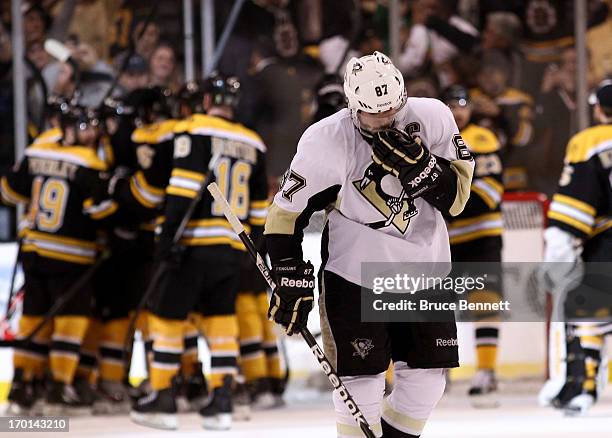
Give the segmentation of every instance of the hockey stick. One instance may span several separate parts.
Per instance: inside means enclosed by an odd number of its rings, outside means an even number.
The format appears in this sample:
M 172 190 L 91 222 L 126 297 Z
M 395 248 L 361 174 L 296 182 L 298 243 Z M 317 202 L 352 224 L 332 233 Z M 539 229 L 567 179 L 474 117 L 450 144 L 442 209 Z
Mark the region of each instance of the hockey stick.
M 355 402 L 323 351 L 320 347 L 307 327 L 304 327 L 300 333 L 310 348 L 315 357 L 334 388 L 338 393 L 348 410 L 356 421 L 367 438 L 375 438 L 375 435 L 365 417 Z M 212 183 L 208 185 L 208 189 L 212 196 L 222 207 L 224 214 L 233 229 L 245 246 L 260 272 L 272 290 L 276 289 L 276 285 L 272 277 L 272 275 L 263 258 L 257 251 L 251 239 L 245 230 L 242 224 L 232 211 L 227 201 L 219 189 L 216 183 Z
M 23 347 L 29 345 L 33 339 L 42 329 L 48 323 L 65 308 L 69 301 L 75 297 L 78 292 L 80 292 L 83 287 L 93 276 L 102 265 L 110 256 L 110 251 L 104 251 L 94 264 L 89 267 L 68 289 L 53 305 L 45 315 L 42 321 L 23 339 L 19 339 L 11 341 L 0 341 L 0 347 Z
M 124 341 L 123 356 L 124 366 L 128 372 L 133 349 L 133 339 L 137 320 L 140 313 L 155 291 L 161 279 L 168 269 L 169 265 L 167 261 L 163 260 L 158 265 L 149 283 L 145 292 L 138 303 L 130 320 L 126 337 Z M 212 156 L 208 166 L 208 170 L 205 176 L 201 186 L 195 196 L 191 201 L 172 239 L 172 247 L 171 252 L 177 249 L 180 244 L 179 242 L 191 217 L 202 198 L 213 174 L 213 170 L 219 157 L 219 153 Z
M 4 319 L 8 320 L 10 316 L 9 313 L 13 307 L 14 291 L 14 284 L 22 251 L 22 239 L 20 238 L 18 242 L 18 248 L 14 264 L 12 269 L 11 276 L 9 284 L 7 303 Z

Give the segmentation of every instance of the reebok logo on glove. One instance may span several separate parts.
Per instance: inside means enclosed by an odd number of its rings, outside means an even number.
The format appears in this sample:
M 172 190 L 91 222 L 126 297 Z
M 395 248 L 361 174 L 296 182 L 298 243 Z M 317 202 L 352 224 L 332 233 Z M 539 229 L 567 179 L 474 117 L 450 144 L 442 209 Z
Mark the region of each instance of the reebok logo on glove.
M 284 287 L 290 287 L 305 288 L 314 289 L 315 285 L 315 284 L 314 280 L 298 279 L 298 280 L 286 278 L 287 277 L 282 277 L 281 280 L 280 285 Z
M 435 167 L 437 163 L 435 156 L 432 155 L 428 164 L 426 168 L 415 178 L 408 182 L 411 188 L 417 188 L 423 180 L 427 179 Z

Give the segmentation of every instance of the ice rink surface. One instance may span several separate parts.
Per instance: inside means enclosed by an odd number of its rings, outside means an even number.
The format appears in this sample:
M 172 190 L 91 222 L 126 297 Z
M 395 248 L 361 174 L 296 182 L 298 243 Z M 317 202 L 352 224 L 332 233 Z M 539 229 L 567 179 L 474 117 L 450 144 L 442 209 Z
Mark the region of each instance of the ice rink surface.
M 608 389 L 600 402 L 584 417 L 565 417 L 559 412 L 536 406 L 534 386 L 524 390 L 516 388 L 514 384 L 506 383 L 506 395 L 501 398 L 502 406 L 496 409 L 473 409 L 464 396 L 465 385 L 455 385 L 439 404 L 421 438 L 533 438 L 537 437 L 558 438 L 573 438 L 581 436 L 592 438 L 612 438 L 612 390 Z M 300 394 L 290 393 L 288 406 L 278 410 L 254 413 L 251 421 L 235 423 L 232 431 L 220 432 L 204 431 L 200 426 L 198 414 L 184 414 L 180 416 L 179 431 L 171 432 L 146 428 L 132 423 L 127 416 L 71 418 L 69 434 L 57 433 L 52 436 L 91 437 L 131 437 L 214 436 L 226 438 L 335 438 L 335 422 L 331 403 L 328 395 L 312 391 L 301 391 Z M 40 434 L 27 434 L 31 436 Z

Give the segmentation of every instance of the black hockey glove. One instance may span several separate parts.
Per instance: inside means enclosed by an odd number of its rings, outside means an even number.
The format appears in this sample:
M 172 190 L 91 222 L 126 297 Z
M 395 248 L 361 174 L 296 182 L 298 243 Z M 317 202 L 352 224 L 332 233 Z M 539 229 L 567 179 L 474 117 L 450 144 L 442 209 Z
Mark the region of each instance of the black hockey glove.
M 299 333 L 302 328 L 306 327 L 309 312 L 313 309 L 315 280 L 313 264 L 295 259 L 290 259 L 279 263 L 273 267 L 277 287 L 272 293 L 268 315 L 269 319 L 274 321 L 284 327 L 289 336 L 295 333 Z
M 413 198 L 419 197 L 431 189 L 437 184 L 437 180 L 442 172 L 435 156 L 431 154 L 427 148 L 422 145 L 420 138 L 414 137 L 399 129 L 392 128 L 375 133 L 372 144 L 373 150 L 372 155 L 373 161 L 381 166 L 385 170 L 399 179 L 408 197 Z

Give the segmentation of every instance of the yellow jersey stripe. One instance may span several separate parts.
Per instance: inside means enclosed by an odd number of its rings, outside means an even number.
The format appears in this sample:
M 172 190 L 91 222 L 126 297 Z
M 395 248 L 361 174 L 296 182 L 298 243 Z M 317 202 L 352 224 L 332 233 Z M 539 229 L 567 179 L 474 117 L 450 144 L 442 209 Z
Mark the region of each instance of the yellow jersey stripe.
M 110 202 L 107 207 L 102 208 L 98 210 L 94 213 L 91 213 L 90 216 L 92 219 L 97 220 L 103 219 L 111 215 L 117 211 L 118 209 L 118 204 L 114 201 Z
M 246 251 L 246 249 L 241 241 L 236 241 L 228 237 L 221 236 L 219 237 L 203 237 L 185 238 L 181 239 L 181 243 L 188 246 L 201 246 L 224 245 L 228 245 L 237 250 Z
M 492 228 L 490 229 L 485 229 L 452 237 L 449 240 L 451 245 L 458 244 L 474 240 L 485 237 L 502 236 L 502 228 Z
M 155 196 L 164 196 L 164 189 L 153 186 L 149 184 L 143 172 L 138 170 L 135 175 L 136 180 L 142 188 L 150 193 Z
M 470 225 L 484 221 L 488 221 L 501 220 L 502 216 L 501 212 L 495 212 L 493 213 L 489 213 L 481 215 L 471 218 L 455 220 L 449 225 L 449 229 L 454 228 L 458 228 Z
M 133 179 L 130 179 L 130 191 L 135 199 L 142 205 L 146 208 L 150 209 L 154 209 L 156 206 L 156 204 L 146 199 L 140 192 L 139 187 L 138 187 Z
M 548 211 L 548 218 L 554 220 L 564 223 L 588 235 L 592 232 L 592 227 L 581 222 L 571 217 L 561 213 L 553 211 Z
M 193 180 L 199 183 L 203 182 L 205 178 L 205 175 L 201 173 L 188 170 L 179 168 L 175 168 L 170 175 Z
M 250 224 L 254 226 L 264 226 L 266 221 L 266 218 L 262 218 L 250 217 L 249 220 Z
M 570 206 L 579 210 L 591 216 L 595 216 L 596 212 L 596 209 L 590 205 L 584 202 L 569 196 L 561 194 L 554 194 L 553 197 L 553 201 L 559 202 Z
M 25 252 L 34 252 L 43 257 L 79 264 L 92 264 L 96 261 L 94 257 L 81 256 L 40 248 L 33 244 L 24 244 L 21 249 Z
M 0 181 L 0 191 L 2 195 L 5 200 L 12 204 L 27 203 L 29 202 L 29 197 L 26 197 L 18 193 L 11 188 L 6 177 L 3 176 Z
M 253 209 L 264 209 L 268 207 L 270 205 L 269 204 L 268 200 L 261 200 L 257 201 L 251 201 L 250 204 L 250 208 Z
M 87 241 L 79 239 L 57 235 L 53 235 L 46 233 L 36 231 L 32 230 L 27 230 L 27 237 L 38 240 L 46 240 L 51 242 L 55 242 L 67 245 L 89 249 L 97 249 L 95 242 Z
M 499 194 L 503 194 L 504 192 L 504 188 L 503 184 L 491 177 L 483 177 L 482 180 L 484 181 L 495 189 Z
M 495 199 L 494 199 L 484 190 L 476 186 L 472 185 L 471 190 L 472 192 L 476 194 L 486 203 L 489 208 L 490 209 L 494 209 L 498 203 Z
M 179 196 L 188 198 L 192 198 L 191 199 L 196 197 L 198 192 L 194 190 L 187 189 L 173 186 L 169 186 L 166 190 L 166 194 L 169 195 Z

